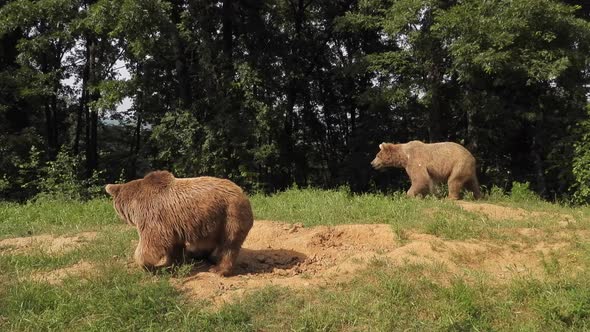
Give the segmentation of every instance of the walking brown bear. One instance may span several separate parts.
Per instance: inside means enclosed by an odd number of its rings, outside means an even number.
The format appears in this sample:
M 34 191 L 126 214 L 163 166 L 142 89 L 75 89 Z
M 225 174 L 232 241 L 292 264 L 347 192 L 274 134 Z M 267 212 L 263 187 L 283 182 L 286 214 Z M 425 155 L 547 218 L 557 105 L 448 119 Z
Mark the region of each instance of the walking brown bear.
M 411 141 L 404 144 L 383 143 L 378 146 L 380 150 L 371 164 L 375 169 L 379 170 L 389 167 L 404 168 L 411 180 L 411 186 L 407 193 L 410 197 L 426 195 L 433 192 L 435 184 L 447 181 L 450 199 L 460 199 L 460 192 L 462 188 L 472 191 L 476 199 L 482 198 L 476 174 L 476 161 L 472 154 L 461 145 L 450 142 L 445 142 L 428 144 L 420 141 Z

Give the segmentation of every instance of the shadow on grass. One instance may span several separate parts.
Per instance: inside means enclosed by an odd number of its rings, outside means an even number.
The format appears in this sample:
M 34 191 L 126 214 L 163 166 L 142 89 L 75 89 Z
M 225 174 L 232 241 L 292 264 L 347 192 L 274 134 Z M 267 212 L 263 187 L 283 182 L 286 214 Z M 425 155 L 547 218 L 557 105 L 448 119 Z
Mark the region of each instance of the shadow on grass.
M 307 256 L 297 251 L 281 249 L 269 249 L 255 250 L 242 248 L 238 258 L 234 266 L 232 276 L 239 275 L 272 273 L 276 269 L 289 269 L 306 260 Z M 208 272 L 215 262 L 207 259 L 189 259 L 184 262 L 190 264 L 190 270 L 186 272 L 186 268 L 181 265 L 177 266 L 177 274 L 183 274 L 188 277 L 194 276 L 203 272 Z M 180 272 L 184 269 L 184 273 Z

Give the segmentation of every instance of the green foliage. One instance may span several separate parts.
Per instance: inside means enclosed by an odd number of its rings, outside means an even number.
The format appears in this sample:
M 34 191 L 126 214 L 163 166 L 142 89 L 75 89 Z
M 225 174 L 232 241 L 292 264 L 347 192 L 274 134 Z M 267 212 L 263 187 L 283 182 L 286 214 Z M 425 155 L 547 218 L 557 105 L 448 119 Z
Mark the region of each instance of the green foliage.
M 99 173 L 95 172 L 91 178 L 85 179 L 81 174 L 81 161 L 78 157 L 74 157 L 68 150 L 62 149 L 57 155 L 55 160 L 41 164 L 40 156 L 40 152 L 33 146 L 30 153 L 30 160 L 19 165 L 21 175 L 25 178 L 32 179 L 22 185 L 22 188 L 37 193 L 35 197 L 37 199 L 47 198 L 54 199 L 80 200 L 87 199 L 98 196 L 102 191 L 103 186 L 98 184 L 103 182 L 99 177 Z
M 584 71 L 587 66 L 590 42 L 590 26 L 588 22 L 575 16 L 577 8 L 551 0 L 438 2 L 434 1 L 405 0 L 392 2 L 360 1 L 357 11 L 348 12 L 340 22 L 340 26 L 357 31 L 369 31 L 380 28 L 387 37 L 384 48 L 366 55 L 370 70 L 375 70 L 390 79 L 391 84 L 382 85 L 395 99 L 390 99 L 390 103 L 398 106 L 414 99 L 424 107 L 413 112 L 406 111 L 403 116 L 425 120 L 430 140 L 456 140 L 463 143 L 476 154 L 482 171 L 493 180 L 489 185 L 506 186 L 513 181 L 531 182 L 535 191 L 547 196 L 547 191 L 564 193 L 564 184 L 572 182 L 571 161 L 573 156 L 572 141 L 576 139 L 569 129 L 586 117 L 581 110 L 585 102 L 587 75 L 572 76 L 572 73 Z M 453 119 L 460 122 L 440 123 L 439 117 Z M 528 160 L 520 153 L 540 156 Z M 523 137 L 523 126 L 533 128 Z M 418 133 L 417 138 L 426 136 Z M 532 176 L 541 173 L 542 177 Z
M 510 198 L 515 201 L 519 202 L 536 201 L 540 198 L 529 188 L 530 184 L 528 182 L 522 183 L 516 182 L 512 182 L 512 188 L 510 194 Z
M 574 199 L 581 203 L 586 203 L 590 202 L 590 120 L 585 120 L 580 125 L 581 136 L 578 142 L 575 143 L 575 153 L 573 161 L 572 170 L 575 180 L 574 186 L 575 190 Z M 590 106 L 587 106 L 589 113 L 590 115 Z
M 45 197 L 63 199 L 80 200 L 98 196 L 104 187 L 98 184 L 102 182 L 99 177 L 99 173 L 95 172 L 91 178 L 85 179 L 80 175 L 80 158 L 71 155 L 67 150 L 61 150 L 54 161 L 49 161 L 41 170 L 40 177 L 34 182 L 39 192 L 37 198 Z
M 583 109 L 587 103 L 590 30 L 586 9 L 551 0 L 490 1 L 364 0 L 350 2 L 269 0 L 256 2 L 224 2 L 214 6 L 205 1 L 134 1 L 11 0 L 2 2 L 0 17 L 0 191 L 3 198 L 23 201 L 43 192 L 62 191 L 71 198 L 91 196 L 82 188 L 98 181 L 97 170 L 106 181 L 137 178 L 154 169 L 165 168 L 180 176 L 210 175 L 232 179 L 249 190 L 276 192 L 291 186 L 333 188 L 345 185 L 355 192 L 402 190 L 408 179 L 400 170 L 380 175 L 368 166 L 378 144 L 384 141 L 454 141 L 464 144 L 477 158 L 483 185 L 509 189 L 511 182 L 530 182 L 530 188 L 542 197 L 564 199 L 574 184 L 578 202 L 585 201 L 584 142 L 574 128 L 589 117 Z M 60 152 L 64 146 L 72 152 L 69 160 Z M 32 160 L 31 146 L 35 146 L 38 160 Z M 75 171 L 63 164 L 67 162 L 76 163 Z M 43 172 L 48 176 L 41 181 L 37 176 Z M 122 110 L 121 101 L 132 106 Z
M 552 80 L 561 75 L 579 59 L 576 49 L 571 49 L 567 46 L 576 43 L 581 47 L 588 47 L 588 22 L 576 18 L 573 14 L 577 9 L 555 1 L 545 0 L 507 1 L 466 1 L 444 13 L 439 19 L 436 31 L 455 39 L 449 49 L 454 58 L 454 66 L 462 80 L 472 80 L 472 75 L 480 71 L 490 74 L 500 74 L 506 71 L 522 71 L 528 78 L 529 82 Z
M 493 201 L 498 200 L 505 198 L 506 198 L 506 195 L 503 189 L 499 187 L 494 185 L 489 191 L 488 196 L 487 198 Z
M 28 198 L 35 194 L 34 188 L 31 188 L 26 184 L 36 177 L 41 161 L 41 151 L 36 147 L 42 145 L 40 137 L 33 131 L 24 131 L 18 135 L 6 135 L 0 134 L 0 139 L 7 144 L 0 145 L 0 154 L 2 157 L 0 160 L 0 176 L 3 184 L 0 188 L 0 194 L 3 199 L 15 199 L 20 200 Z

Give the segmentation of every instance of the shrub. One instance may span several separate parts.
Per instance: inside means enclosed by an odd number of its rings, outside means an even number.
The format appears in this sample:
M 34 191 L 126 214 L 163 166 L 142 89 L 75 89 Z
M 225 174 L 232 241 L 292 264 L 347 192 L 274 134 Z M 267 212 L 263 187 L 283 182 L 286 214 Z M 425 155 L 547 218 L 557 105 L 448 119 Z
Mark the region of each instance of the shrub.
M 510 198 L 515 201 L 532 201 L 540 199 L 538 195 L 528 187 L 530 186 L 529 182 L 525 182 L 523 183 L 514 181 L 512 184 L 512 187 L 510 195 Z
M 42 168 L 38 178 L 28 185 L 35 185 L 39 193 L 34 197 L 37 199 L 47 197 L 77 200 L 86 199 L 98 196 L 102 189 L 102 187 L 98 185 L 99 181 L 100 172 L 95 172 L 90 179 L 84 179 L 80 173 L 81 165 L 81 158 L 74 156 L 66 149 L 61 149 L 55 160 L 47 162 Z
M 590 202 L 590 120 L 586 120 L 581 123 L 580 126 L 582 133 L 580 140 L 574 144 L 574 156 L 572 164 L 572 172 L 574 176 L 575 184 L 573 185 L 574 193 L 574 200 L 578 203 L 586 203 Z M 589 108 L 589 114 L 590 112 L 590 105 Z

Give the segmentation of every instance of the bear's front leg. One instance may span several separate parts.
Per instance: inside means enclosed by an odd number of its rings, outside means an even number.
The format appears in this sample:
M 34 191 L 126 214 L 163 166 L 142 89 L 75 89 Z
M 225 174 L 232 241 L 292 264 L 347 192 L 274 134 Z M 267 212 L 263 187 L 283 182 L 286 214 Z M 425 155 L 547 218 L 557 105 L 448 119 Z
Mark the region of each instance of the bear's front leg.
M 412 185 L 407 192 L 407 196 L 411 197 L 415 197 L 419 195 L 420 195 L 420 191 L 414 186 Z
M 150 270 L 168 266 L 172 265 L 173 261 L 170 252 L 172 248 L 168 248 L 162 245 L 151 242 L 146 241 L 140 237 L 140 240 L 134 254 L 135 261 L 138 265 Z
M 434 186 L 434 184 L 425 168 L 421 165 L 416 165 L 416 167 L 408 167 L 406 170 L 410 178 L 411 182 L 411 186 L 407 193 L 408 196 L 413 197 L 421 196 L 425 196 L 431 193 Z
M 463 184 L 460 180 L 454 179 L 448 181 L 448 199 L 453 200 L 460 200 L 461 198 L 461 191 Z

